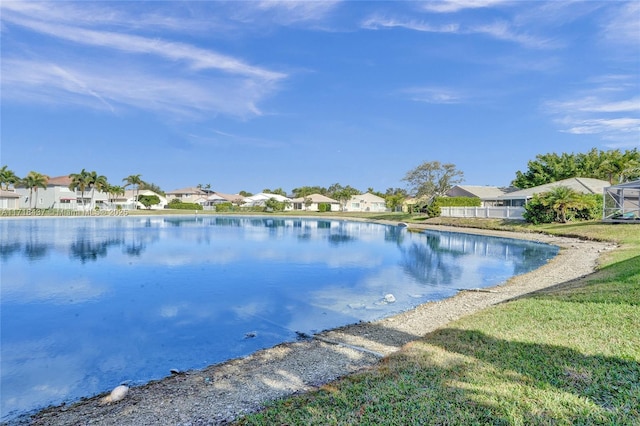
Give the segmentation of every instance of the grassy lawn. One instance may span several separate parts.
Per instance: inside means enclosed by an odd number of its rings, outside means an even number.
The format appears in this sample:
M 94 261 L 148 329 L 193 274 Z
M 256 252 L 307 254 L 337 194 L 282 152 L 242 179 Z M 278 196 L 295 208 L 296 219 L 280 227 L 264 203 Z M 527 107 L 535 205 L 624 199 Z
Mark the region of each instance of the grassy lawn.
M 532 424 L 557 425 L 581 424 L 640 425 L 640 225 L 607 225 L 596 223 L 536 226 L 483 220 L 469 221 L 451 223 L 451 225 L 552 233 L 619 242 L 622 248 L 606 256 L 599 270 L 588 277 L 488 309 L 454 322 L 406 346 L 403 350 L 384 359 L 377 368 L 343 378 L 316 391 L 273 403 L 267 410 L 239 419 L 241 425 L 342 425 L 361 424 L 372 425 L 449 424 L 528 425 Z M 384 219 L 410 221 L 408 217 L 394 219 L 384 214 Z

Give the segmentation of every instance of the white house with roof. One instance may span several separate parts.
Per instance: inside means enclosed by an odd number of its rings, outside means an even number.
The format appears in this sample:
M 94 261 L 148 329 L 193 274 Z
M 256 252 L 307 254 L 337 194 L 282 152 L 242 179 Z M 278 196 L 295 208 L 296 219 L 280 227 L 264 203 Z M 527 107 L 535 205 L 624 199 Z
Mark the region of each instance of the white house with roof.
M 385 199 L 374 194 L 370 193 L 363 193 L 365 194 L 354 195 L 347 203 L 345 207 L 345 211 L 350 212 L 383 212 L 387 211 Z
M 316 211 L 320 211 L 320 204 L 325 204 L 329 205 L 329 211 L 340 211 L 340 202 L 324 195 L 315 193 L 305 197 L 301 197 L 292 199 L 293 210 Z
M 274 199 L 279 202 L 283 202 L 287 203 L 285 210 L 292 210 L 292 199 L 278 194 L 266 193 L 259 193 L 242 199 L 243 206 L 248 207 L 255 207 L 264 206 L 266 201 L 270 199 Z
M 150 196 L 154 195 L 158 197 L 160 201 L 159 204 L 151 205 L 148 210 L 163 210 L 168 204 L 167 198 L 153 191 L 145 189 L 136 190 L 132 189 L 125 190 L 124 195 L 120 195 L 110 200 L 113 206 L 120 206 L 125 209 L 132 209 L 135 204 L 135 209 L 148 209 L 143 204 L 136 200 L 136 196 L 138 197 L 144 195 Z
M 205 203 L 203 205 L 206 209 L 207 207 L 212 208 L 219 204 L 226 203 L 230 203 L 238 205 L 242 204 L 244 196 L 237 194 L 229 194 L 221 193 L 216 191 L 212 191 L 207 195 Z
M 498 187 L 492 186 L 462 185 L 455 185 L 444 194 L 449 197 L 462 197 L 479 198 L 481 201 L 481 206 L 486 207 L 500 205 L 498 198 L 506 193 Z
M 599 179 L 576 177 L 550 183 L 534 187 L 508 193 L 496 198 L 503 206 L 518 207 L 524 206 L 536 194 L 544 193 L 549 191 L 556 187 L 562 186 L 572 189 L 581 194 L 603 194 L 604 189 L 611 186 L 610 182 Z
M 20 195 L 16 193 L 14 189 L 4 190 L 6 189 L 0 189 L 0 209 L 17 209 L 19 204 Z
M 84 191 L 74 190 L 69 188 L 73 180 L 68 176 L 51 177 L 47 181 L 46 188 L 39 188 L 32 191 L 28 188 L 17 186 L 15 191 L 20 197 L 18 208 L 60 209 L 68 209 L 73 210 L 86 208 L 89 209 L 96 207 L 103 208 L 108 206 L 108 194 L 88 187 Z
M 185 203 L 189 203 L 206 204 L 209 193 L 201 188 L 195 187 L 187 187 L 185 188 L 177 189 L 166 193 L 166 197 L 169 203 L 170 202 L 175 199 L 177 199 Z

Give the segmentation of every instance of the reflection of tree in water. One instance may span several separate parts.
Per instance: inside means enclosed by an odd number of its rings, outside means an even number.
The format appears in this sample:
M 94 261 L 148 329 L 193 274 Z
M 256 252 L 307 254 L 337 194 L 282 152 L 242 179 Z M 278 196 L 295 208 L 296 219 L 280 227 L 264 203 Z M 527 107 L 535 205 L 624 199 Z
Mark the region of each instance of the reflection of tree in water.
M 2 260 L 6 260 L 21 249 L 21 244 L 17 242 L 12 242 L 14 243 L 0 243 L 0 257 Z
M 456 278 L 461 276 L 463 269 L 459 262 L 453 262 L 456 258 L 461 256 L 461 253 L 454 251 L 440 248 L 440 237 L 437 235 L 424 235 L 420 242 L 412 242 L 407 247 L 400 246 L 402 257 L 401 265 L 407 274 L 411 276 L 418 282 L 431 285 L 440 284 L 449 284 Z
M 141 256 L 142 253 L 146 247 L 146 244 L 142 242 L 132 242 L 134 243 L 126 244 L 123 251 L 123 252 L 128 255 L 133 257 L 137 257 Z
M 95 261 L 106 256 L 108 247 L 116 245 L 117 246 L 122 245 L 124 241 L 121 239 L 109 239 L 97 242 L 84 238 L 79 238 L 71 244 L 69 249 L 71 258 L 80 260 L 82 264 L 88 261 Z
M 30 242 L 25 243 L 24 252 L 25 256 L 30 260 L 35 260 L 43 258 L 47 255 L 49 248 L 50 244 L 41 243 L 33 241 L 28 241 Z
M 405 227 L 395 226 L 386 226 L 385 229 L 384 239 L 388 242 L 394 242 L 400 245 L 404 240 L 404 236 L 407 231 Z
M 333 245 L 338 245 L 352 242 L 358 240 L 355 238 L 345 233 L 339 232 L 341 233 L 334 233 L 329 235 L 328 238 L 328 242 Z

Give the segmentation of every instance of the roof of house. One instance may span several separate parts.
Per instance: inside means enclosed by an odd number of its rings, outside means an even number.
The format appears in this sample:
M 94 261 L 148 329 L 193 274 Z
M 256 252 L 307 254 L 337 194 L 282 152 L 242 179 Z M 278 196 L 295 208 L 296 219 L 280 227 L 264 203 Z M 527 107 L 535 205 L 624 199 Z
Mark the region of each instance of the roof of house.
M 306 199 L 310 199 L 312 203 L 326 203 L 339 204 L 339 202 L 338 201 L 324 195 L 315 193 L 316 194 L 312 194 L 305 197 L 301 197 L 293 199 L 292 198 L 292 202 L 300 203 L 304 203 Z
M 605 188 L 612 186 L 609 182 L 602 180 L 590 178 L 570 178 L 564 180 L 553 182 L 546 184 L 509 193 L 498 197 L 498 199 L 525 199 L 530 198 L 535 194 L 547 192 L 555 187 L 564 186 L 572 189 L 580 193 L 587 194 L 602 194 Z
M 259 193 L 248 197 L 246 197 L 242 200 L 245 202 L 252 202 L 268 200 L 272 198 L 273 198 L 280 202 L 287 201 L 291 201 L 291 199 L 287 197 L 278 194 L 266 193 Z
M 366 193 L 352 196 L 351 200 L 355 199 L 364 202 L 371 202 L 369 203 L 378 202 L 385 202 L 385 199 L 374 194 L 370 193 Z
M 636 180 L 636 181 L 627 182 L 611 186 L 613 187 L 611 188 L 640 188 L 640 180 Z
M 216 191 L 211 195 L 214 195 L 226 200 L 226 201 L 233 202 L 240 200 L 244 198 L 242 195 L 238 194 L 231 194 L 221 193 Z M 211 199 L 211 196 L 208 198 Z
M 460 190 L 464 193 L 466 193 L 465 196 L 476 197 L 482 199 L 494 199 L 506 193 L 503 190 L 497 187 L 493 186 L 465 185 L 457 185 L 447 191 L 446 195 L 453 196 L 449 194 L 454 192 L 454 194 Z
M 12 191 L 2 190 L 0 190 L 0 198 L 20 198 L 20 195 Z
M 206 191 L 196 187 L 185 187 L 187 188 L 178 189 L 171 191 L 167 192 L 167 195 L 172 194 L 182 194 L 203 195 L 207 195 Z
M 67 175 L 64 176 L 52 177 L 49 178 L 47 182 L 47 186 L 61 186 L 68 187 L 72 184 L 72 179 Z

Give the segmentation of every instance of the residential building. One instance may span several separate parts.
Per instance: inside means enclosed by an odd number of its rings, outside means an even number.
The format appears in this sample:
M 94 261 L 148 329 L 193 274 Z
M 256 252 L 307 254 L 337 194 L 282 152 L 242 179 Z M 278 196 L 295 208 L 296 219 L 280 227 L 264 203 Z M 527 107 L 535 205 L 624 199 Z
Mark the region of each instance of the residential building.
M 462 197 L 479 198 L 481 201 L 481 207 L 490 207 L 500 205 L 499 197 L 505 194 L 505 191 L 495 186 L 485 186 L 463 185 L 455 185 L 444 194 L 449 197 Z
M 385 199 L 371 193 L 364 193 L 366 194 L 355 195 L 348 201 L 345 207 L 345 211 L 352 212 L 382 212 L 387 211 Z
M 586 194 L 603 194 L 604 189 L 612 185 L 607 181 L 591 178 L 583 178 L 571 178 L 542 185 L 512 192 L 497 197 L 497 199 L 503 206 L 516 207 L 520 207 L 526 205 L 529 200 L 536 194 L 547 192 L 555 187 L 562 186 L 572 189 L 579 193 Z
M 185 187 L 187 188 L 177 189 L 166 193 L 166 197 L 169 203 L 170 202 L 175 199 L 177 199 L 184 203 L 195 203 L 204 205 L 207 202 L 208 192 L 200 188 L 196 187 Z
M 264 206 L 266 201 L 270 199 L 275 199 L 276 201 L 288 203 L 284 210 L 292 210 L 292 200 L 289 198 L 278 194 L 266 193 L 259 193 L 248 197 L 242 198 L 243 206 L 248 207 Z
M 339 201 L 333 199 L 328 197 L 321 194 L 316 193 L 303 197 L 292 199 L 293 206 L 293 210 L 316 211 L 320 210 L 319 204 L 329 204 L 329 211 L 340 211 L 340 205 Z
M 83 191 L 69 189 L 73 180 L 68 176 L 51 177 L 47 181 L 46 188 L 31 189 L 19 186 L 15 190 L 20 196 L 18 208 L 60 209 L 71 209 L 69 210 L 83 209 L 104 208 L 108 206 L 108 194 L 88 187 Z
M 15 192 L 15 190 L 6 190 L 2 189 L 0 192 L 0 209 L 18 209 L 19 203 L 20 195 Z

